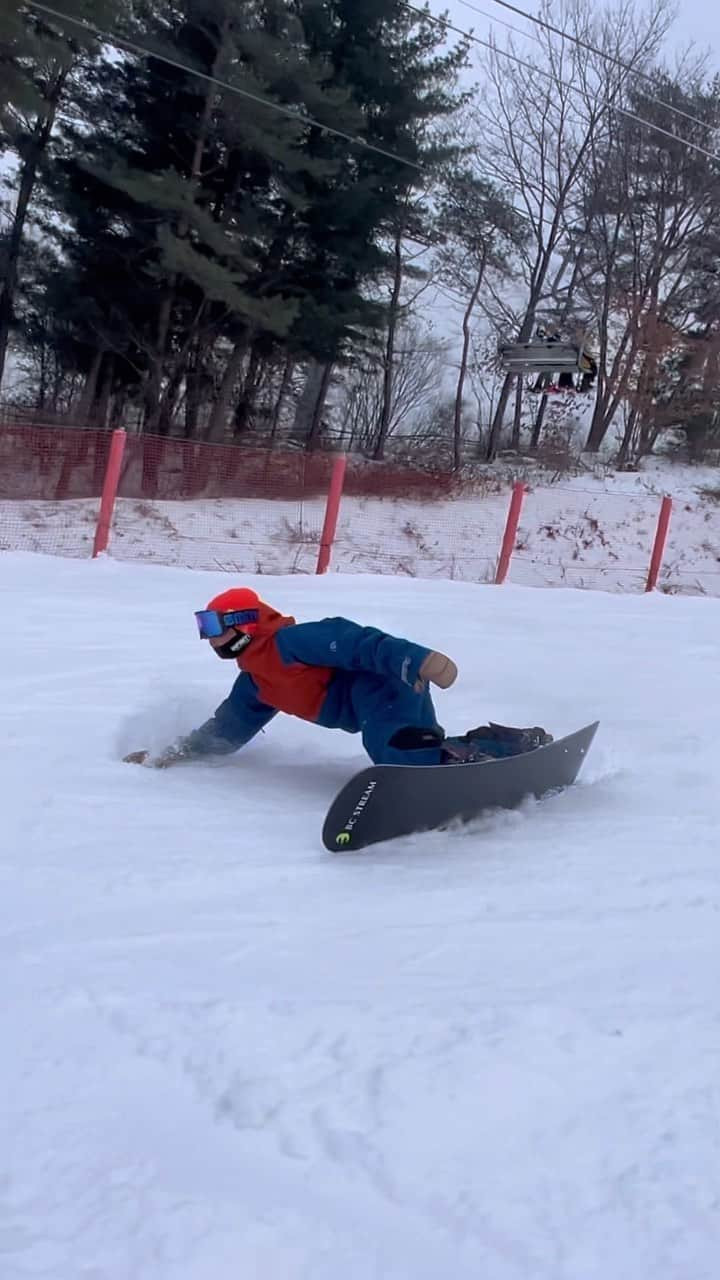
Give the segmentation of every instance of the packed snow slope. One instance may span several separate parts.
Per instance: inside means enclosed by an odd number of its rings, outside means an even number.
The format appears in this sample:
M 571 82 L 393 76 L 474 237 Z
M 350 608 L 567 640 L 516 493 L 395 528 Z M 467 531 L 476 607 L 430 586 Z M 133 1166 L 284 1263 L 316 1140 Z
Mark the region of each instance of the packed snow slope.
M 450 652 L 462 677 L 437 703 L 446 728 L 459 731 L 488 717 L 566 732 L 598 716 L 602 726 L 579 785 L 566 793 L 449 833 L 432 833 L 353 855 L 327 855 L 318 839 L 325 807 L 350 772 L 365 763 L 358 739 L 280 717 L 248 749 L 221 762 L 154 772 L 120 762 L 131 747 L 158 746 L 206 716 L 223 697 L 233 673 L 198 641 L 191 612 L 227 581 L 221 574 L 10 554 L 0 557 L 2 714 L 0 1273 L 4 1280 L 527 1280 L 716 1280 L 720 1245 L 719 859 L 720 601 L 339 576 L 256 579 L 265 596 L 301 619 L 343 613 Z

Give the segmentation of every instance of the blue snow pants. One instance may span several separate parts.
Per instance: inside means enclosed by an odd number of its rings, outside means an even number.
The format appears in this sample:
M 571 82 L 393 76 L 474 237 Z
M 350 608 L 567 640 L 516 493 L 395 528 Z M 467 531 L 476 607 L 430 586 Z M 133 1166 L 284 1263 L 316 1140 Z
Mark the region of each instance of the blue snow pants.
M 444 732 L 438 723 L 435 710 L 429 690 L 417 694 L 408 684 L 367 673 L 357 673 L 350 682 L 350 698 L 365 750 L 375 764 L 436 765 L 441 763 L 440 745 L 404 751 L 391 745 L 390 740 L 399 730 L 410 728 L 435 730 L 442 738 Z

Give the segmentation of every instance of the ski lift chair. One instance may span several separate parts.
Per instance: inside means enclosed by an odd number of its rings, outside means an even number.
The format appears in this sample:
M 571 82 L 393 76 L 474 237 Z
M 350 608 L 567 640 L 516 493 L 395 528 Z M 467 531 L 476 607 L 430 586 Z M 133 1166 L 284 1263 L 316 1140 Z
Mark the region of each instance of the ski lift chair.
M 572 380 L 575 373 L 592 374 L 596 368 L 595 363 L 587 354 L 584 347 L 558 341 L 537 338 L 528 341 L 502 345 L 498 348 L 503 369 L 508 373 L 532 375 L 532 385 L 528 388 L 539 393 L 557 390 L 562 391 L 576 391 Z M 552 378 L 558 378 L 558 383 L 553 382 Z

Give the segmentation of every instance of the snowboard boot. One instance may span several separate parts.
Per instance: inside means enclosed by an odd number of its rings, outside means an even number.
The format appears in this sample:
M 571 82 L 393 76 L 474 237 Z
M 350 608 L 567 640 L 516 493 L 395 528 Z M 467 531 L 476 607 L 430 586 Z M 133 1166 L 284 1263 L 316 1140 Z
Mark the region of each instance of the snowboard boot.
M 516 728 L 498 725 L 491 722 L 487 725 L 472 729 L 462 736 L 446 738 L 442 745 L 446 763 L 466 763 L 484 760 L 506 758 L 534 750 L 553 741 L 553 737 L 540 727 L 524 728 Z
M 446 765 L 486 762 L 496 758 L 479 749 L 471 742 L 459 737 L 445 738 L 441 748 L 441 764 Z
M 425 750 L 438 747 L 444 743 L 444 730 L 438 725 L 425 727 L 407 726 L 397 729 L 388 742 L 388 746 L 401 751 Z

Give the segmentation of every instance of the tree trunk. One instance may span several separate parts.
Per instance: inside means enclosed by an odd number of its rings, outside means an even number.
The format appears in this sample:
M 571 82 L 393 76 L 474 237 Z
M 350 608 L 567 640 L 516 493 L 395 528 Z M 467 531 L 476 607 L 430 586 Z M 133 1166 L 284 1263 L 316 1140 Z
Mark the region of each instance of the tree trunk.
M 259 385 L 262 362 L 261 357 L 256 347 L 252 347 L 250 354 L 241 391 L 235 407 L 233 429 L 233 436 L 241 435 L 247 428 L 250 422 L 255 404 L 256 393 Z
M 197 439 L 201 433 L 201 415 L 204 401 L 208 398 L 208 392 L 213 384 L 208 372 L 208 362 L 214 346 L 214 335 L 206 329 L 205 332 L 197 332 L 188 347 L 188 357 L 184 362 L 186 370 L 185 375 L 184 433 L 185 439 Z
M 385 444 L 391 426 L 394 379 L 395 342 L 398 324 L 403 277 L 402 242 L 402 231 L 397 228 L 394 244 L 394 265 L 393 282 L 388 319 L 388 326 L 383 365 L 383 380 L 381 410 L 377 441 L 372 456 L 377 460 L 383 459 Z
M 184 435 L 187 440 L 197 438 L 201 401 L 202 397 L 203 367 L 197 349 L 193 355 L 186 376 L 184 426 Z
M 646 356 L 639 376 L 636 397 L 638 406 L 639 428 L 639 456 L 647 456 L 651 451 L 657 436 L 654 427 L 654 423 L 650 421 L 650 414 L 652 398 L 652 388 L 656 385 L 658 373 L 657 328 L 653 338 L 651 348 Z
M 142 440 L 142 459 L 141 492 L 142 497 L 152 499 L 157 497 L 159 489 L 160 468 L 166 446 L 162 440 L 149 439 L 146 435 Z
M 311 437 L 316 417 L 316 412 L 319 401 L 326 372 L 328 367 L 313 359 L 309 362 L 304 386 L 297 404 L 290 438 L 296 443 L 306 447 Z
M 66 438 L 66 447 L 61 469 L 53 497 L 57 500 L 63 500 L 71 496 L 71 489 L 75 471 L 84 463 L 87 458 L 90 443 L 92 439 L 92 434 L 78 429 Z
M 516 386 L 515 405 L 513 419 L 513 428 L 511 440 L 511 448 L 518 452 L 520 452 L 522 419 L 522 408 L 524 384 L 522 378 L 518 378 Z
M 486 448 L 486 461 L 491 462 L 495 459 L 500 443 L 504 421 L 505 411 L 512 387 L 513 381 L 517 375 L 509 373 L 505 377 L 491 425 Z
M 311 421 L 309 434 L 307 440 L 307 452 L 313 452 L 320 439 L 322 424 L 322 417 L 324 410 L 334 365 L 329 361 L 323 368 L 320 383 Z
M 620 403 L 627 389 L 639 346 L 638 331 L 626 334 L 613 362 L 613 367 L 609 375 L 605 376 L 602 391 L 598 393 L 590 429 L 585 446 L 585 452 L 598 452 L 611 425 Z
M 101 494 L 110 450 L 111 436 L 109 432 L 98 432 L 93 433 L 94 446 L 93 465 L 93 489 L 95 493 Z
M 273 410 L 271 425 L 270 439 L 271 445 L 275 441 L 279 427 L 282 410 L 290 387 L 295 365 L 295 360 L 293 356 L 287 355 L 280 385 Z
M 637 407 L 633 407 L 628 416 L 625 430 L 621 444 L 618 452 L 617 461 L 619 465 L 625 464 L 629 459 L 631 452 L 631 445 L 637 422 L 638 416 L 638 411 Z
M 585 445 L 584 452 L 596 453 L 598 452 L 609 427 L 604 410 L 604 405 L 598 397 L 594 410 L 589 432 Z
M 43 319 L 43 331 L 40 344 L 39 363 L 39 382 L 37 408 L 42 410 L 46 407 L 49 379 L 49 346 L 47 336 L 47 309 L 45 309 Z
M 158 317 L 156 349 L 151 359 L 143 397 L 144 407 L 144 416 L 143 431 L 149 434 L 156 433 L 160 422 L 162 390 L 165 357 L 172 313 L 175 286 L 171 286 L 166 293 L 161 305 Z
M 117 428 L 126 426 L 126 417 L 129 395 L 128 388 L 121 386 L 115 394 L 111 396 L 111 402 L 108 408 L 108 419 L 112 421 L 113 428 Z
M 148 433 L 156 432 L 164 435 L 168 433 L 173 411 L 162 403 L 162 390 L 170 329 L 177 286 L 177 275 L 171 275 L 168 281 L 168 286 L 160 308 L 157 327 L 157 345 L 153 355 L 145 393 L 145 416 L 144 431 Z M 215 85 L 211 83 L 207 90 L 200 119 L 189 173 L 191 191 L 202 176 L 202 164 L 216 93 Z M 215 58 L 210 72 L 214 75 L 223 54 L 229 30 L 229 23 L 226 19 L 222 28 Z M 190 225 L 187 217 L 180 217 L 177 226 L 177 236 L 181 241 L 186 238 Z M 182 360 L 179 358 L 170 380 L 172 391 Z M 202 313 L 205 303 L 203 299 L 198 315 Z
M 544 393 L 541 398 L 533 427 L 530 444 L 530 448 L 533 452 L 538 448 L 543 426 L 548 403 L 548 396 Z
M 46 400 L 46 405 L 54 415 L 60 413 L 60 404 L 65 378 L 59 359 L 54 355 L 53 361 L 52 384 L 49 405 Z M 72 407 L 72 396 L 74 389 L 72 380 L 71 379 L 69 407 Z
M 78 425 L 84 426 L 88 424 L 97 396 L 97 388 L 104 355 L 103 349 L 99 348 L 95 353 L 90 369 L 87 375 L 76 413 Z
M 463 396 L 468 364 L 471 341 L 471 318 L 480 293 L 485 271 L 486 256 L 483 255 L 472 292 L 463 316 L 463 343 L 454 406 L 453 433 L 454 471 L 458 471 L 461 465 Z
M 104 429 L 108 426 L 115 374 L 115 356 L 111 353 L 106 353 L 103 364 L 102 378 L 99 395 L 97 400 L 96 417 L 97 428 Z
M 158 417 L 158 434 L 169 435 L 172 427 L 180 396 L 185 375 L 185 367 L 183 362 L 178 358 L 162 397 Z
M 0 388 L 3 381 L 6 366 L 9 337 L 14 317 L 14 302 L 17 288 L 20 256 L 26 228 L 28 213 L 37 177 L 40 160 L 48 145 L 55 122 L 58 106 L 71 68 L 70 64 L 58 72 L 45 102 L 44 114 L 38 117 L 27 145 L 20 181 L 16 206 L 7 244 L 4 273 L 0 295 Z
M 217 396 L 213 405 L 205 434 L 206 441 L 217 443 L 225 438 L 229 407 L 247 349 L 247 339 L 243 337 L 237 341 L 228 360 Z

